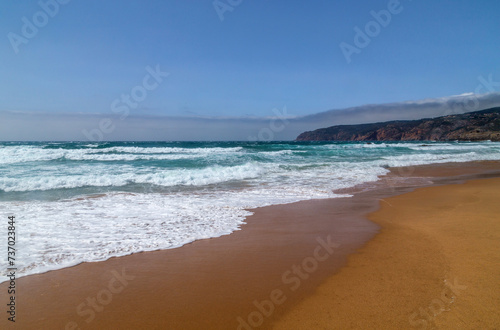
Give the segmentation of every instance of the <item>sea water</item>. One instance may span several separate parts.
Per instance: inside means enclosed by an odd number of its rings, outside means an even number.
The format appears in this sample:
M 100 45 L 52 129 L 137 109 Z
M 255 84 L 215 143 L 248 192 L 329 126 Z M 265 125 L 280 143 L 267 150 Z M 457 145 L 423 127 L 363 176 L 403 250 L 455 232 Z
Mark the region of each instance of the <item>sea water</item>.
M 3 142 L 0 147 L 0 244 L 2 248 L 0 274 L 3 280 L 7 266 L 7 216 L 16 216 L 16 265 L 20 276 L 68 267 L 86 261 L 99 261 L 136 252 L 175 248 L 196 240 L 226 235 L 240 228 L 252 208 L 311 199 L 349 197 L 334 191 L 376 181 L 387 172 L 388 167 L 483 160 L 500 160 L 500 143 L 485 142 L 479 143 L 374 143 L 264 142 L 45 142 L 33 143 Z

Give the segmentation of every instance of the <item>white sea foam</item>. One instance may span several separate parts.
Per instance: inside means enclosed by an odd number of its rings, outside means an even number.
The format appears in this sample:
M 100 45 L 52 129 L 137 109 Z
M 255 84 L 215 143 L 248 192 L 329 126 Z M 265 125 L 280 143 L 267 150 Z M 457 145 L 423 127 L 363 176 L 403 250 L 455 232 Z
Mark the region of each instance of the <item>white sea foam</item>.
M 304 199 L 342 196 L 326 191 L 312 191 L 296 187 L 290 190 L 270 189 L 253 189 L 243 192 L 230 192 L 214 194 L 144 194 L 112 193 L 101 196 L 88 196 L 52 202 L 35 201 L 10 203 L 0 203 L 0 213 L 5 214 L 15 209 L 17 225 L 17 260 L 18 274 L 22 276 L 71 266 L 86 261 L 98 261 L 105 260 L 113 256 L 121 256 L 136 252 L 174 248 L 196 240 L 217 237 L 228 234 L 239 229 L 245 218 L 252 213 L 245 209 L 274 204 L 295 202 Z
M 373 162 L 382 166 L 396 167 L 409 166 L 413 166 L 431 164 L 461 162 L 467 162 L 481 160 L 500 160 L 500 152 L 494 153 L 484 153 L 482 154 L 475 152 L 470 152 L 458 154 L 449 154 L 439 153 L 433 154 L 429 153 L 414 155 L 405 155 L 386 157 L 384 159 Z
M 163 195 L 159 194 L 127 194 L 119 193 L 92 198 L 78 198 L 54 202 L 27 202 L 17 203 L 15 209 L 17 217 L 17 255 L 18 273 L 22 275 L 70 266 L 85 261 L 95 261 L 104 260 L 112 256 L 126 255 L 135 252 L 177 247 L 197 239 L 215 237 L 226 234 L 238 229 L 245 216 L 251 214 L 241 207 L 226 205 L 217 198 L 211 197 Z M 13 210 L 5 203 L 0 203 L 1 214 Z
M 161 169 L 149 171 L 144 174 L 127 166 L 120 167 L 94 166 L 85 165 L 77 168 L 69 169 L 63 174 L 57 171 L 58 167 L 52 167 L 53 171 L 46 168 L 46 174 L 41 176 L 34 173 L 30 176 L 0 177 L 0 189 L 6 192 L 17 192 L 43 190 L 76 188 L 89 186 L 100 187 L 118 187 L 130 184 L 153 184 L 166 187 L 179 185 L 190 186 L 200 186 L 226 182 L 234 180 L 243 180 L 258 177 L 264 170 L 263 166 L 256 163 L 248 163 L 243 165 L 229 166 L 214 165 L 210 167 L 197 169 Z
M 332 191 L 374 181 L 388 172 L 387 167 L 481 160 L 500 160 L 500 143 L 429 143 L 425 145 L 412 143 L 361 144 L 292 145 L 288 148 L 265 149 L 236 147 L 210 147 L 202 148 L 119 146 L 103 148 L 99 144 L 87 145 L 81 149 L 46 148 L 32 145 L 6 146 L 0 147 L 0 196 L 25 193 L 36 194 L 42 192 L 56 196 L 48 201 L 30 197 L 0 202 L 0 215 L 13 213 L 17 216 L 18 254 L 19 275 L 26 275 L 69 266 L 85 261 L 96 261 L 137 252 L 173 248 L 196 240 L 229 234 L 240 227 L 251 208 L 310 199 L 345 197 Z M 166 189 L 164 193 L 116 192 L 129 185 L 149 185 L 161 192 L 163 188 L 176 187 L 173 191 Z M 62 200 L 56 195 L 60 189 L 77 190 L 84 187 L 95 192 L 90 195 L 72 194 Z M 6 238 L 6 226 L 0 226 L 0 235 Z M 174 164 L 188 162 L 188 166 Z
M 237 152 L 242 150 L 242 147 L 229 147 L 225 148 L 219 147 L 192 148 L 168 147 L 111 147 L 109 148 L 100 149 L 96 150 L 92 150 L 92 152 L 118 152 L 142 154 L 165 154 L 174 153 L 207 154 L 216 154 Z
M 208 155 L 223 155 L 240 152 L 242 147 L 226 148 L 217 147 L 213 148 L 187 148 L 165 147 L 153 147 L 149 148 L 141 147 L 114 147 L 99 149 L 65 149 L 61 148 L 55 149 L 45 149 L 32 146 L 7 146 L 0 149 L 0 164 L 10 164 L 30 162 L 38 162 L 62 159 L 75 160 L 119 161 L 146 160 L 168 160 L 183 159 L 199 157 L 205 157 Z

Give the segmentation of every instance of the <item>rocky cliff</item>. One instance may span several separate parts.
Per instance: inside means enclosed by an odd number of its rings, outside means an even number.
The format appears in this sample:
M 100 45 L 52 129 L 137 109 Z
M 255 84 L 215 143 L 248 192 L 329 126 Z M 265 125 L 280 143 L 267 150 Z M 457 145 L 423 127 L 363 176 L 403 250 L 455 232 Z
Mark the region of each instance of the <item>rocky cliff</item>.
M 451 115 L 437 118 L 408 121 L 394 121 L 379 123 L 352 125 L 343 125 L 330 127 L 302 133 L 297 137 L 296 141 L 446 141 L 450 140 L 469 141 L 480 141 L 485 140 L 500 141 L 500 108 L 493 108 L 491 109 L 457 115 Z

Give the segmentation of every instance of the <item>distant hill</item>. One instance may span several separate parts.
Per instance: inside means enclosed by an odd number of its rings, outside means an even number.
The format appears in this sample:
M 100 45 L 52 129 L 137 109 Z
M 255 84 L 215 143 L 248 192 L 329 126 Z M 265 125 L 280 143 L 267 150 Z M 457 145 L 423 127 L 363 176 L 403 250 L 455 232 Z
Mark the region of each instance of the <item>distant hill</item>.
M 408 121 L 393 121 L 369 124 L 351 125 L 342 125 L 319 129 L 302 133 L 295 139 L 298 141 L 447 141 L 451 140 L 468 141 L 482 141 L 487 140 L 496 141 L 500 141 L 500 106 L 496 108 L 456 115 L 452 115 L 434 118 Z

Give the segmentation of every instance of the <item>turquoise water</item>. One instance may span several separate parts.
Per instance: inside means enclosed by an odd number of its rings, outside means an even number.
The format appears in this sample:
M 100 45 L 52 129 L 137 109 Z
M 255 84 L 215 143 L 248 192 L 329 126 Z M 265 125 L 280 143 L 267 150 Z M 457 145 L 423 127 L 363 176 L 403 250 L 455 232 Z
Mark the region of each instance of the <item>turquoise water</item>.
M 387 167 L 481 160 L 500 160 L 500 143 L 485 142 L 479 143 L 384 143 L 248 142 L 53 142 L 26 143 L 4 142 L 0 144 L 0 213 L 5 217 L 13 213 L 18 220 L 19 265 L 22 275 L 70 266 L 85 261 L 95 261 L 136 252 L 179 247 L 195 240 L 228 234 L 239 229 L 246 216 L 251 214 L 247 209 L 268 205 L 294 202 L 307 199 L 345 197 L 333 191 L 375 181 L 387 171 Z M 6 238 L 4 225 L 0 234 Z

